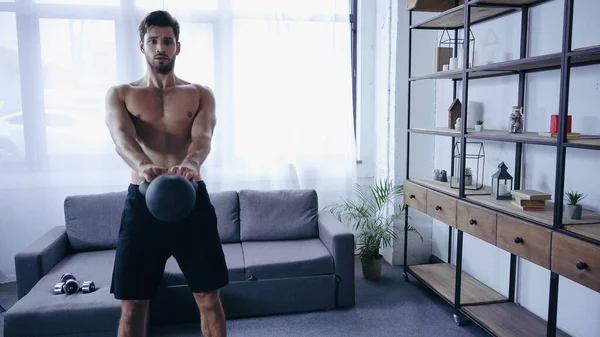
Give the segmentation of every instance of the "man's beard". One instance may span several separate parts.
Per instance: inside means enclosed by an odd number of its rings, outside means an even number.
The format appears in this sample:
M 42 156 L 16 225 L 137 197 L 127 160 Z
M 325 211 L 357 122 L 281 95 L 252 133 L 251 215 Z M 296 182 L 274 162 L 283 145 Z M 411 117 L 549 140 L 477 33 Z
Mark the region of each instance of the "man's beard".
M 154 59 L 146 55 L 146 59 L 148 64 L 154 72 L 156 72 L 162 74 L 166 74 L 170 72 L 174 67 L 175 61 L 175 57 L 171 58 L 169 58 L 168 62 L 165 64 L 156 65 L 153 63 Z

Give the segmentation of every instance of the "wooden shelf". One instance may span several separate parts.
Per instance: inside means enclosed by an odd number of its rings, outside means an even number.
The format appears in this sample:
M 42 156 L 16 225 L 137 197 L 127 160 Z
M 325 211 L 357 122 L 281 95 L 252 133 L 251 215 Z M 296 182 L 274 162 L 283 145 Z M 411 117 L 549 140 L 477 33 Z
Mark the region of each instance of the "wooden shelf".
M 545 210 L 541 211 L 524 211 L 512 204 L 512 200 L 497 200 L 490 196 L 467 195 L 466 199 L 499 211 L 549 226 L 553 226 L 553 208 L 554 206 L 552 202 L 547 201 L 545 205 Z M 563 217 L 563 224 L 567 225 L 600 224 L 600 214 L 584 209 L 581 220 L 575 220 Z
M 474 129 L 468 129 L 466 136 L 467 138 L 476 139 L 520 143 L 542 145 L 557 145 L 557 137 L 549 137 L 540 135 L 536 132 L 510 133 L 505 130 L 490 130 L 474 131 Z
M 410 181 L 439 192 L 454 196 L 454 197 L 458 198 L 459 194 L 458 188 L 454 188 L 450 187 L 450 182 L 443 182 L 425 179 L 414 178 L 410 178 Z M 468 195 L 491 195 L 491 188 L 485 185 L 478 190 L 472 189 L 465 189 L 465 193 Z
M 470 0 L 471 7 L 470 20 L 471 25 L 493 19 L 516 11 L 522 6 L 543 3 L 551 0 Z M 450 9 L 433 17 L 420 22 L 411 26 L 412 29 L 456 29 L 463 28 L 465 23 L 464 16 L 464 4 Z
M 458 29 L 464 27 L 465 20 L 464 19 L 464 5 L 460 5 L 433 17 L 411 26 L 410 29 Z M 471 7 L 471 18 L 470 25 L 474 24 L 495 18 L 501 15 L 505 15 L 516 10 L 514 8 L 492 7 Z
M 428 134 L 444 136 L 455 137 L 460 137 L 461 133 L 460 130 L 447 128 L 448 127 L 435 127 L 433 128 L 412 128 L 408 130 L 409 132 L 423 134 Z
M 455 304 L 455 286 L 456 270 L 455 266 L 447 263 L 435 263 L 437 264 L 414 265 L 407 268 L 423 282 L 451 303 Z M 464 272 L 462 272 L 461 287 L 461 304 L 464 305 L 482 303 L 491 303 L 495 302 L 506 301 L 507 298 Z
M 593 46 L 585 47 L 576 49 L 568 53 L 568 56 L 571 56 L 571 61 L 573 66 L 577 66 L 595 64 L 600 63 L 600 45 Z
M 495 335 L 499 337 L 543 337 L 547 336 L 547 322 L 519 305 L 512 302 L 481 305 L 467 306 L 462 308 L 464 312 Z M 557 336 L 562 337 L 568 337 L 569 335 L 557 329 Z
M 600 242 L 600 224 L 587 224 L 585 225 L 568 225 L 564 226 L 564 229 L 571 232 L 576 233 L 580 235 Z
M 462 80 L 462 69 L 453 70 L 443 71 L 438 72 L 429 74 L 415 76 L 410 78 L 409 81 L 415 81 L 429 79 L 443 79 Z M 507 75 L 511 73 L 504 71 L 480 71 L 469 74 L 469 78 L 472 79 L 482 78 L 494 76 Z
M 577 148 L 581 148 L 595 150 L 600 150 L 600 137 L 596 138 L 581 138 L 569 139 L 565 145 L 566 147 Z
M 549 137 L 540 135 L 536 132 L 526 132 L 518 134 L 513 133 L 503 130 L 485 130 L 479 131 L 469 128 L 465 134 L 465 138 L 519 143 L 543 145 L 557 145 L 557 137 Z M 565 146 L 569 147 L 579 147 L 595 149 L 600 149 L 600 135 L 581 135 L 577 138 L 569 138 Z M 436 127 L 432 128 L 412 128 L 408 131 L 414 133 L 437 135 L 452 137 L 460 137 L 460 130 L 452 129 L 445 127 Z
M 550 0 L 481 0 L 479 1 L 475 1 L 475 4 L 493 4 L 511 6 L 509 5 L 518 6 L 531 5 L 545 2 Z
M 469 79 L 475 79 L 496 76 L 514 75 L 521 71 L 531 72 L 549 70 L 560 69 L 561 63 L 561 53 L 549 54 L 524 58 L 477 66 L 467 69 Z M 579 66 L 591 64 L 600 63 L 600 47 L 590 47 L 590 48 L 572 52 L 572 66 Z M 462 80 L 462 69 L 457 69 L 416 76 L 409 79 L 413 81 L 429 79 L 445 79 Z

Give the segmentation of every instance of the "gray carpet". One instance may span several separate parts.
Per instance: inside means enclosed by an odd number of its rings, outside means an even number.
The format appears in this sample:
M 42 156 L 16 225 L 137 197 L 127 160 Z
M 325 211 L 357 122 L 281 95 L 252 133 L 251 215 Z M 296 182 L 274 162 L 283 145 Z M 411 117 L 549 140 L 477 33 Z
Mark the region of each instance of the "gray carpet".
M 384 265 L 382 279 L 378 282 L 365 281 L 357 263 L 356 276 L 356 306 L 352 309 L 243 319 L 228 320 L 228 337 L 277 337 L 316 336 L 339 337 L 358 336 L 413 336 L 426 337 L 459 336 L 490 336 L 473 323 L 460 327 L 455 324 L 452 317 L 453 310 L 450 305 L 435 295 L 427 288 L 413 279 L 407 283 L 401 277 L 403 267 Z M 201 336 L 198 324 L 154 327 L 150 333 L 151 337 L 167 337 Z M 0 288 L 0 304 L 7 309 L 15 303 L 17 295 L 13 292 L 3 292 Z M 4 336 L 3 329 L 3 314 L 0 314 L 0 336 Z

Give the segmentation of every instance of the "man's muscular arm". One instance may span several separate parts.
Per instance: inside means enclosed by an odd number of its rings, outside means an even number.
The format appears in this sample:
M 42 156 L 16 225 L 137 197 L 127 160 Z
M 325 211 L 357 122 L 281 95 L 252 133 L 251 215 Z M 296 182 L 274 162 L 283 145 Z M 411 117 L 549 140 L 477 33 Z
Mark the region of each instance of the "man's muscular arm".
M 213 134 L 216 125 L 215 100 L 213 93 L 210 89 L 202 87 L 201 89 L 200 108 L 193 122 L 191 130 L 191 143 L 188 149 L 188 154 L 179 166 L 172 168 L 171 171 L 182 175 L 189 179 L 198 180 L 200 168 L 210 153 Z
M 165 170 L 154 165 L 151 159 L 146 155 L 136 139 L 136 132 L 135 127 L 129 116 L 124 100 L 117 87 L 111 87 L 107 93 L 105 101 L 106 109 L 106 114 L 105 121 L 115 145 L 116 151 L 128 166 L 140 173 L 142 177 L 149 181 L 164 172 Z

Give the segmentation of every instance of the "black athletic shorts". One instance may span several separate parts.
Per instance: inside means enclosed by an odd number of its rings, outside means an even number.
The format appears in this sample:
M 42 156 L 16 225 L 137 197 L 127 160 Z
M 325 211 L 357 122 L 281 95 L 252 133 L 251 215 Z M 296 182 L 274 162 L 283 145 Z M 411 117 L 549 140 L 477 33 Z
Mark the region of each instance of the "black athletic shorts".
M 199 293 L 216 290 L 228 284 L 228 271 L 218 232 L 216 214 L 204 182 L 199 181 L 195 207 L 187 218 L 178 222 L 162 222 L 153 217 L 148 211 L 144 197 L 139 191 L 139 185 L 131 184 L 128 189 L 117 244 L 111 288 L 110 292 L 119 300 L 148 300 L 153 298 L 162 280 L 167 259 L 174 256 L 192 292 Z

